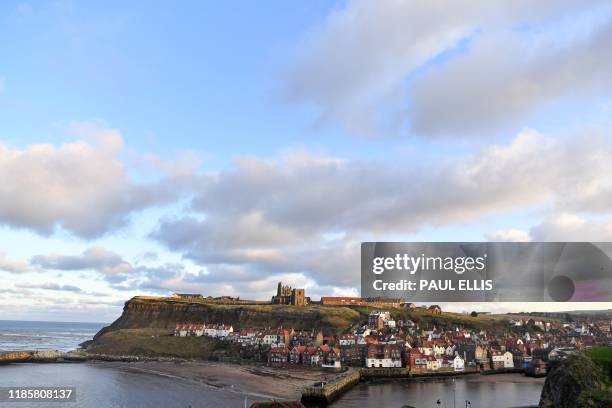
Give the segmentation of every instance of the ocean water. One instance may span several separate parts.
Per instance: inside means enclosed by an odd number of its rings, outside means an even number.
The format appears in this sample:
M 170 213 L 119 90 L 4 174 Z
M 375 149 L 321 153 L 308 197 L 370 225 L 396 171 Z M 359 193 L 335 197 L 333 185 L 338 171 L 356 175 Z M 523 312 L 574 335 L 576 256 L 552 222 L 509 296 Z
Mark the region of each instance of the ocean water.
M 66 387 L 76 387 L 76 401 L 60 403 L 38 402 L 28 402 L 0 403 L 0 408 L 49 408 L 53 407 L 72 408 L 150 408 L 154 407 L 203 408 L 244 407 L 245 396 L 248 402 L 253 402 L 252 398 L 226 390 L 218 389 L 202 384 L 178 378 L 163 376 L 109 366 L 104 364 L 86 363 L 64 363 L 62 364 L 17 364 L 0 366 L 0 386 L 5 387 L 49 386 Z
M 67 351 L 76 349 L 80 343 L 92 339 L 93 335 L 108 324 L 100 323 L 51 322 L 23 321 L 14 321 L 0 320 L 0 351 L 43 350 L 54 350 Z

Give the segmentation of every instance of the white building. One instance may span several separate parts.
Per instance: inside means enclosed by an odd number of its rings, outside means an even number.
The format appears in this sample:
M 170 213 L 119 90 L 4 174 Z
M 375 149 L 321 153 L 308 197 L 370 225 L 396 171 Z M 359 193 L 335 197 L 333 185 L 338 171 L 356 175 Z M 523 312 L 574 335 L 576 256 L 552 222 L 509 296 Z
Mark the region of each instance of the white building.
M 460 356 L 458 355 L 457 354 L 453 360 L 453 367 L 454 371 L 464 371 L 465 367 L 465 362 L 463 358 Z

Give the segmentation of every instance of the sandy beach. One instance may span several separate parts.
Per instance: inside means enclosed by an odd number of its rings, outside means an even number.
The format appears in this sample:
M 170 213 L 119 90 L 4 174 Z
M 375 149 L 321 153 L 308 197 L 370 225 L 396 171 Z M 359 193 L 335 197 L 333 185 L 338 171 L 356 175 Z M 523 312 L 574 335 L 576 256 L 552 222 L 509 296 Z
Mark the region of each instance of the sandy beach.
M 123 370 L 127 370 L 178 378 L 205 384 L 212 387 L 225 389 L 262 398 L 297 399 L 301 398 L 301 391 L 304 386 L 310 385 L 314 382 L 333 375 L 322 371 L 293 368 L 289 369 L 208 362 L 132 362 L 128 363 L 120 362 L 110 362 L 90 361 L 85 364 L 101 365 Z
M 199 383 L 212 387 L 249 395 L 256 399 L 300 399 L 303 387 L 326 378 L 331 378 L 334 374 L 317 370 L 294 368 L 290 369 L 208 362 L 157 362 L 153 361 L 133 362 L 112 362 L 90 361 L 85 364 L 111 367 L 115 369 L 138 372 L 182 379 Z M 544 384 L 545 378 L 534 378 L 515 373 L 509 374 L 484 375 L 476 374 L 463 376 L 463 380 L 473 384 L 498 383 L 531 384 Z M 431 382 L 433 378 L 415 378 L 407 381 L 414 382 Z M 392 382 L 405 380 L 389 380 Z

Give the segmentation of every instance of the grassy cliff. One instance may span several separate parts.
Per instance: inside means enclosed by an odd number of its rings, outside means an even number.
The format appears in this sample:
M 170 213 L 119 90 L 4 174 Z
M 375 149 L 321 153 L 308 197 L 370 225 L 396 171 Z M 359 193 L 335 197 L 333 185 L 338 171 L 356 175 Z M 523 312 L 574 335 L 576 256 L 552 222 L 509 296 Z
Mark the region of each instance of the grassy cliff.
M 136 297 L 125 303 L 122 315 L 114 322 L 97 333 L 88 350 L 96 353 L 170 356 L 190 358 L 194 357 L 207 358 L 219 354 L 219 342 L 204 338 L 175 338 L 171 335 L 177 323 L 192 322 L 206 322 L 231 324 L 236 329 L 247 327 L 263 328 L 278 327 L 293 328 L 297 330 L 321 330 L 328 336 L 349 331 L 367 322 L 367 314 L 379 308 L 311 305 L 306 307 L 257 303 L 227 304 L 203 301 L 189 301 L 171 298 L 158 298 Z M 503 320 L 492 316 L 472 317 L 454 313 L 434 314 L 424 310 L 390 309 L 393 318 L 412 319 L 422 328 L 430 327 L 447 328 L 464 327 L 477 330 L 503 329 Z
M 172 331 L 177 323 L 192 322 L 209 322 L 230 324 L 237 328 L 247 327 L 264 328 L 271 327 L 275 328 L 281 326 L 298 330 L 322 330 L 326 334 L 332 335 L 346 330 L 351 327 L 364 321 L 364 316 L 358 311 L 345 307 L 328 307 L 316 305 L 302 307 L 283 305 L 259 304 L 223 304 L 199 301 L 191 302 L 169 298 L 147 298 L 135 297 L 125 303 L 122 315 L 114 322 L 100 331 L 95 337 L 95 341 L 107 333 L 127 329 L 151 329 L 160 333 Z

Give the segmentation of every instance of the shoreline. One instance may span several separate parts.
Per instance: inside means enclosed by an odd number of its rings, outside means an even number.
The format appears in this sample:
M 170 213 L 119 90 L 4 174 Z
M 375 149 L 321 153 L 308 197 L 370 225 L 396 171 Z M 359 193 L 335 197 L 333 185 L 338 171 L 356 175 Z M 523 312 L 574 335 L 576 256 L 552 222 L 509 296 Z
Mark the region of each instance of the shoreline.
M 322 379 L 327 373 L 316 370 L 299 369 L 281 370 L 271 367 L 200 361 L 136 361 L 132 362 L 89 360 L 85 364 L 146 374 L 193 382 L 218 390 L 249 396 L 259 400 L 286 399 L 299 400 L 304 387 Z M 261 381 L 268 378 L 274 381 Z
M 80 359 L 63 359 L 55 361 L 15 361 L 15 363 L 35 364 L 40 363 L 53 364 L 82 363 L 102 368 L 108 368 L 148 375 L 153 375 L 181 381 L 193 382 L 212 389 L 239 394 L 255 401 L 286 400 L 299 401 L 302 397 L 304 388 L 312 386 L 316 382 L 329 380 L 337 375 L 326 371 L 296 367 L 286 368 L 196 360 L 190 360 L 162 357 L 158 358 L 131 356 L 103 356 L 89 355 L 83 352 L 75 352 L 72 357 L 78 355 Z M 533 378 L 517 373 L 490 373 L 491 375 L 483 375 L 479 373 L 466 373 L 455 375 L 433 375 L 390 378 L 369 378 L 358 381 L 369 386 L 397 382 L 449 382 L 451 378 L 464 377 L 469 383 L 489 383 L 544 384 L 545 378 Z
M 64 356 L 56 361 L 48 360 L 14 361 L 14 363 L 44 363 L 48 364 L 83 363 L 103 368 L 109 368 L 191 382 L 222 391 L 239 394 L 254 400 L 267 401 L 274 399 L 281 400 L 300 400 L 304 389 L 319 381 L 327 381 L 338 375 L 326 371 L 296 367 L 283 368 L 260 365 L 227 363 L 159 357 L 119 356 L 98 356 L 79 351 L 68 353 L 69 357 Z M 545 378 L 533 378 L 517 373 L 491 373 L 487 376 L 480 373 L 466 373 L 458 375 L 439 375 L 413 376 L 401 378 L 370 378 L 359 381 L 369 386 L 394 382 L 425 382 L 448 381 L 452 378 L 465 377 L 467 382 L 478 383 L 532 383 L 544 384 Z

